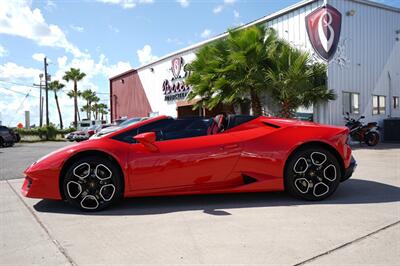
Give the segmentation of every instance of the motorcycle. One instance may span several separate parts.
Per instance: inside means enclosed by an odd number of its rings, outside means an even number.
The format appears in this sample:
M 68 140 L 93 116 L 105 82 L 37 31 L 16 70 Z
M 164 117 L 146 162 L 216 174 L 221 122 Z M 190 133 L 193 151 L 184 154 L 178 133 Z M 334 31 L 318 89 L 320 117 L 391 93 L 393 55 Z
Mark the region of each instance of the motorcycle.
M 379 127 L 376 122 L 372 122 L 365 124 L 363 124 L 360 120 L 364 119 L 366 117 L 362 116 L 361 116 L 357 119 L 351 118 L 349 113 L 347 111 L 346 113 L 347 117 L 346 115 L 344 118 L 347 122 L 346 122 L 345 126 L 349 128 L 350 132 L 349 134 L 351 138 L 352 139 L 360 142 L 360 144 L 363 142 L 367 144 L 369 146 L 374 146 L 378 144 L 380 138 L 379 131 Z

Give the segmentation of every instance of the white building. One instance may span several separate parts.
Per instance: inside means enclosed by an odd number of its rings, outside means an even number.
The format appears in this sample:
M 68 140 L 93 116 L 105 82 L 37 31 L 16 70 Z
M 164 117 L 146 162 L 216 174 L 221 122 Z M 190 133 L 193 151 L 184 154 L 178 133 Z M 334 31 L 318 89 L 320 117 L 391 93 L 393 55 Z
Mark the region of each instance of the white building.
M 264 24 L 275 29 L 279 35 L 294 45 L 310 52 L 316 59 L 325 61 L 328 65 L 328 88 L 334 90 L 337 95 L 337 100 L 313 108 L 314 120 L 323 123 L 340 125 L 344 123 L 343 114 L 348 111 L 357 117 L 364 115 L 367 121 L 380 121 L 388 117 L 400 117 L 399 99 L 400 95 L 400 9 L 365 0 L 306 0 L 245 25 L 243 28 L 258 24 Z M 191 113 L 191 103 L 183 100 L 189 89 L 184 84 L 184 64 L 191 62 L 195 57 L 196 50 L 209 43 L 227 35 L 224 33 L 213 38 L 170 54 L 140 68 L 123 73 L 110 79 L 111 120 L 126 116 L 145 116 L 159 114 L 174 116 L 181 116 L 205 113 Z M 269 109 L 268 99 L 264 98 L 265 109 Z

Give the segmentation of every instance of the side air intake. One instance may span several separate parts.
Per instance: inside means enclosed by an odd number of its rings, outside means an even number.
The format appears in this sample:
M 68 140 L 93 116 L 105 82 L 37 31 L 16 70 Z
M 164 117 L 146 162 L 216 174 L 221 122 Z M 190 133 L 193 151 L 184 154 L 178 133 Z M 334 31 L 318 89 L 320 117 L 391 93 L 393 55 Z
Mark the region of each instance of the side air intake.
M 258 180 L 252 177 L 245 175 L 243 175 L 243 183 L 246 184 L 250 184 L 258 181 Z
M 263 122 L 265 125 L 271 127 L 276 128 L 280 128 L 280 126 L 266 122 Z

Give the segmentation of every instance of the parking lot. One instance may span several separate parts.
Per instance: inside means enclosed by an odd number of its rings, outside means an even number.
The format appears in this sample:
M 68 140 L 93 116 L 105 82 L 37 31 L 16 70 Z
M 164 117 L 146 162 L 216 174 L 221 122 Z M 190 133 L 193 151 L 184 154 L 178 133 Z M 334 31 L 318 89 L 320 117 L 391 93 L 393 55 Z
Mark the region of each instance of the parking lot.
M 381 144 L 374 148 L 355 146 L 354 153 L 358 166 L 352 178 L 341 185 L 333 197 L 321 202 L 308 202 L 292 199 L 284 193 L 264 193 L 194 196 L 137 198 L 127 199 L 116 206 L 100 213 L 81 213 L 63 202 L 24 198 L 19 193 L 22 182 L 22 171 L 31 163 L 46 153 L 71 143 L 57 142 L 18 144 L 12 148 L 0 149 L 0 214 L 0 264 L 11 265 L 36 264 L 49 265 L 76 265 L 99 264 L 105 265 L 168 264 L 208 264 L 267 265 L 271 264 L 292 265 L 301 264 L 332 265 L 345 264 L 400 265 L 400 144 Z

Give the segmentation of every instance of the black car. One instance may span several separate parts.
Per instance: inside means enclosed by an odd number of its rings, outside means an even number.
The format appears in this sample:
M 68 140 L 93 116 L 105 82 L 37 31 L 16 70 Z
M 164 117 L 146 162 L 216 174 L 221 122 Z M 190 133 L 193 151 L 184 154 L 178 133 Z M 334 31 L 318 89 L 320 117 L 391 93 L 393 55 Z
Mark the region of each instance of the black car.
M 0 147 L 2 147 L 13 146 L 14 144 L 15 143 L 20 141 L 20 137 L 18 133 L 16 133 L 11 129 L 5 126 L 0 126 Z

